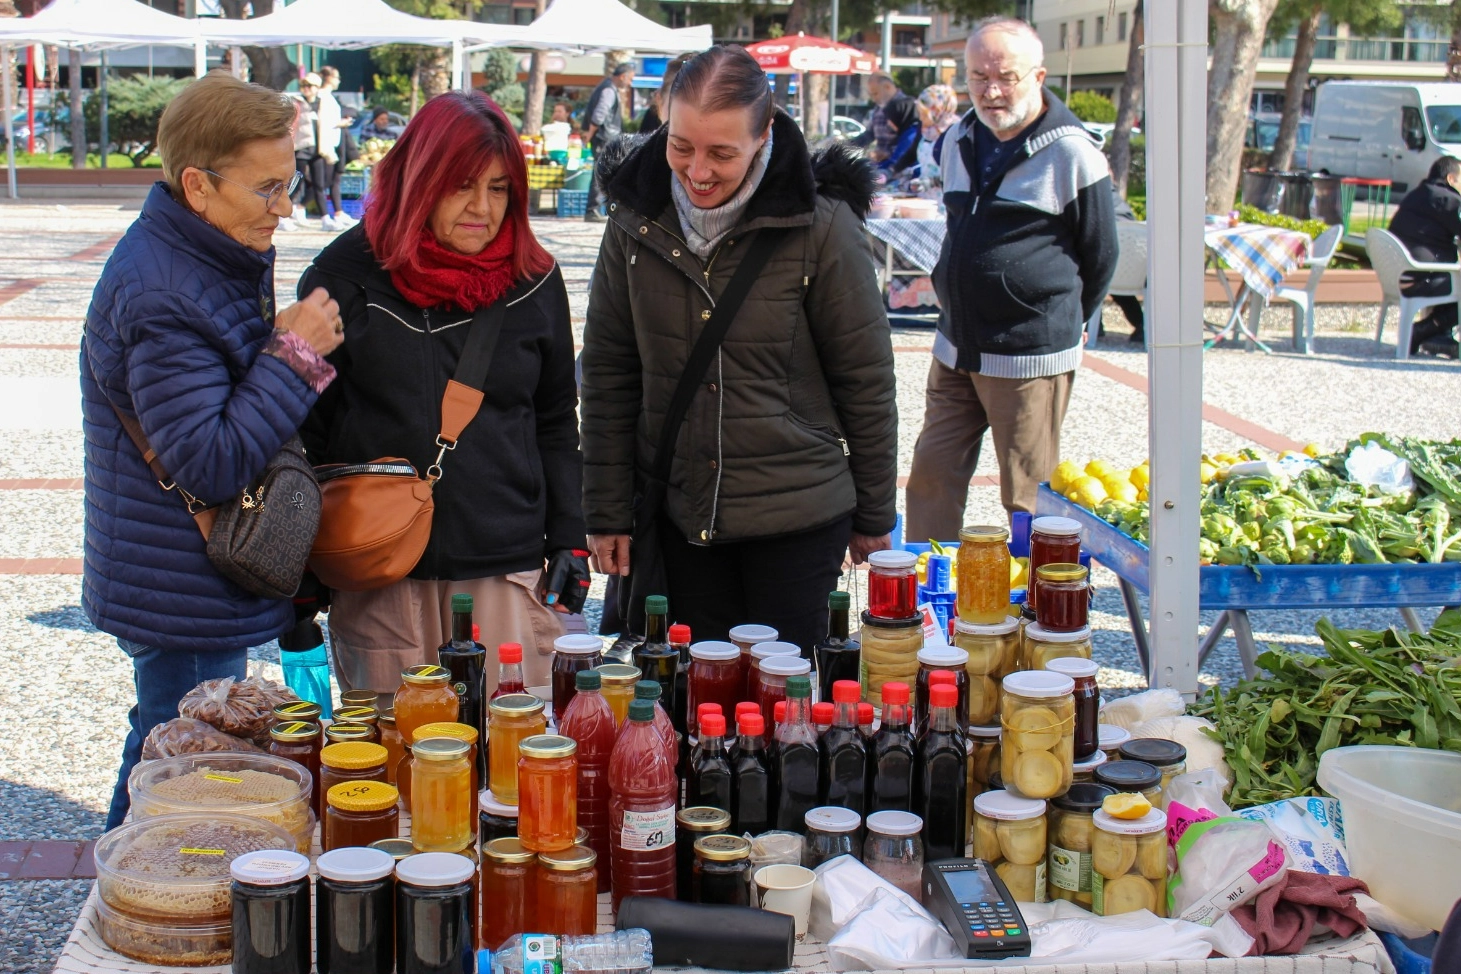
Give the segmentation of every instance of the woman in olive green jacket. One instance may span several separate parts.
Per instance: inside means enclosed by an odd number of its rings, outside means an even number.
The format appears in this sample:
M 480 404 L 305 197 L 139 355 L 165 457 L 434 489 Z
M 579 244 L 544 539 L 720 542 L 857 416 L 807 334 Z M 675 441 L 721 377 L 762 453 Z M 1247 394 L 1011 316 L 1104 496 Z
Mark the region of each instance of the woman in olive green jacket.
M 583 351 L 582 438 L 585 463 L 584 510 L 599 570 L 627 575 L 633 503 L 648 475 L 669 402 L 706 319 L 758 228 L 786 230 L 748 295 L 694 398 L 678 438 L 661 525 L 672 617 L 691 626 L 695 640 L 726 638 L 730 626 L 750 622 L 772 625 L 788 640 L 809 648 L 825 633 L 827 593 L 834 589 L 849 547 L 854 563 L 888 545 L 895 518 L 897 415 L 890 331 L 862 225 L 873 187 L 870 167 L 838 147 L 812 157 L 794 121 L 773 109 L 766 76 L 742 48 L 717 46 L 686 63 L 673 87 L 667 124 L 614 167 L 599 169 L 609 204 L 609 220 L 593 279 Z

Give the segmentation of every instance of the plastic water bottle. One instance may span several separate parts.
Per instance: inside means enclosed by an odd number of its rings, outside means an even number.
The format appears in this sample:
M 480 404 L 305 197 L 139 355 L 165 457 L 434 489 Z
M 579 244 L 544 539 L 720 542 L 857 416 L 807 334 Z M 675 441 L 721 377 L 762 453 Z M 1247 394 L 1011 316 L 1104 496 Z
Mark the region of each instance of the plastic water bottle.
M 654 964 L 650 934 L 645 929 L 635 928 L 610 933 L 586 936 L 561 936 L 527 933 L 513 936 L 496 951 L 479 953 L 479 970 L 493 974 L 649 974 Z M 490 959 L 481 956 L 490 953 Z

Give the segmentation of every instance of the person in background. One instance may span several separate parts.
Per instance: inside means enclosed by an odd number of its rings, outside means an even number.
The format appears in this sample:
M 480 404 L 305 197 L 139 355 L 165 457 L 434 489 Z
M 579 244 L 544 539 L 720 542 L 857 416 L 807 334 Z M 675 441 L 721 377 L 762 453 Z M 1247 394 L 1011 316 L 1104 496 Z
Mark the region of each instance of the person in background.
M 526 165 L 516 134 L 503 112 L 480 92 L 452 91 L 434 98 L 411 120 L 396 145 L 375 168 L 372 202 L 362 221 L 326 247 L 300 279 L 300 291 L 322 287 L 342 304 L 345 343 L 331 357 L 340 379 L 317 403 L 302 434 L 314 463 L 364 463 L 383 456 L 405 457 L 422 472 L 437 459 L 441 404 L 472 330 L 484 326 L 482 311 L 501 306 L 505 315 L 485 382 L 481 407 L 442 462 L 442 475 L 433 488 L 435 509 L 429 546 L 407 579 L 374 591 L 333 593 L 329 639 L 340 686 L 394 692 L 403 669 L 422 662 L 449 637 L 451 595 L 470 592 L 489 656 L 503 642 L 522 643 L 528 685 L 546 683 L 553 640 L 564 631 L 559 612 L 581 607 L 577 582 L 587 581 L 573 340 L 562 272 L 533 234 L 528 218 Z M 543 592 L 544 563 L 566 571 L 572 592 Z M 498 669 L 489 659 L 487 690 L 494 689 Z
M 551 117 L 551 123 L 556 124 L 572 124 L 571 105 L 565 101 L 559 101 L 554 104 Z
M 1414 259 L 1421 262 L 1456 263 L 1458 253 L 1456 239 L 1461 233 L 1461 161 L 1451 156 L 1443 156 L 1434 162 L 1425 180 L 1403 198 L 1388 228 L 1401 242 Z M 1458 319 L 1457 303 L 1452 302 L 1431 307 L 1428 315 L 1413 323 L 1410 354 L 1421 352 L 1455 359 L 1458 355 L 1458 342 L 1453 333 Z M 1451 293 L 1451 275 L 1444 273 L 1411 273 L 1402 284 L 1403 293 L 1413 296 L 1437 296 Z
M 297 181 L 292 133 L 296 107 L 280 93 L 214 72 L 184 88 L 167 106 L 157 128 L 164 173 L 106 264 L 87 313 L 79 354 L 85 448 L 85 550 L 82 602 L 90 622 L 114 637 L 132 663 L 135 693 L 120 770 L 105 827 L 119 826 L 131 806 L 126 783 L 152 727 L 178 716 L 179 699 L 205 679 L 246 677 L 248 647 L 267 643 L 295 625 L 292 601 L 260 597 L 245 591 L 214 568 L 183 492 L 210 506 L 234 499 L 294 435 L 336 373 L 323 357 L 338 348 L 342 325 L 338 305 L 322 290 L 304 291 L 301 301 L 275 313 L 273 232 L 290 211 L 289 192 Z M 177 489 L 164 489 L 122 425 L 118 412 L 136 421 Z
M 605 79 L 591 93 L 585 115 L 584 141 L 588 143 L 595 158 L 603 154 L 604 148 L 622 134 L 625 111 L 623 93 L 630 91 L 634 77 L 634 65 L 631 60 L 617 65 Z M 603 222 L 607 219 L 600 209 L 604 193 L 596 177 L 591 183 L 584 218 L 589 222 Z
M 302 225 L 307 217 L 307 203 L 313 200 L 322 218 L 328 215 L 326 195 L 329 168 L 320 149 L 319 107 L 320 75 L 310 72 L 300 80 L 298 95 L 292 96 L 298 103 L 298 114 L 294 135 L 294 145 L 297 169 L 303 176 L 295 201 L 296 205 L 295 218 Z
M 683 64 L 694 55 L 682 54 L 667 63 L 664 72 L 661 85 L 653 96 L 650 104 L 641 119 L 638 131 L 642 135 L 650 135 L 664 123 L 669 93 L 676 77 Z
M 782 233 L 693 400 L 679 437 L 660 523 L 671 613 L 700 639 L 725 639 L 730 627 L 751 620 L 776 627 L 783 638 L 808 649 L 826 633 L 828 592 L 835 588 L 849 547 L 855 564 L 889 545 L 895 518 L 897 433 L 896 386 L 890 332 L 862 223 L 870 204 L 873 176 L 866 162 L 838 144 L 813 156 L 793 119 L 774 108 L 765 73 L 742 47 L 716 46 L 684 63 L 671 90 L 667 123 L 600 175 L 612 207 L 592 282 L 582 358 L 585 512 L 599 571 L 626 576 L 642 552 L 629 550 L 636 495 L 652 462 L 667 409 L 699 331 L 759 232 Z
M 1007 511 L 1034 511 L 1038 486 L 1058 463 L 1060 432 L 1082 350 L 1085 324 L 1099 307 L 1114 272 L 1118 247 L 1109 169 L 1091 133 L 1050 91 L 1044 89 L 1043 47 L 1033 27 L 1015 18 L 993 17 L 976 22 L 966 45 L 966 70 L 973 111 L 947 133 L 940 165 L 948 228 L 933 276 L 941 310 L 926 389 L 923 427 L 916 444 L 906 494 L 906 537 L 953 540 L 963 523 L 968 489 L 986 429 L 992 432 L 1000 476 L 1001 502 Z
M 958 96 L 952 86 L 941 84 L 926 86 L 917 99 L 920 128 L 920 137 L 914 147 L 914 159 L 918 166 L 918 174 L 925 190 L 938 186 L 939 170 L 936 148 L 943 133 L 958 122 Z
M 876 106 L 869 120 L 867 129 L 853 144 L 868 147 L 868 157 L 880 165 L 893 162 L 901 136 L 918 124 L 919 118 L 916 100 L 902 91 L 891 77 L 881 72 L 870 76 L 867 84 L 870 95 Z
M 345 116 L 333 93 L 340 86 L 340 76 L 337 68 L 327 65 L 320 69 L 321 85 L 319 95 L 319 129 L 321 136 L 321 153 L 326 165 L 325 177 L 329 183 L 329 195 L 334 214 L 323 218 L 323 229 L 330 232 L 343 231 L 358 222 L 344 211 L 341 193 L 341 182 L 346 166 L 354 157 L 354 144 L 349 132 L 353 118 Z
M 1111 301 L 1115 303 L 1133 329 L 1128 341 L 1134 344 L 1145 344 L 1144 313 L 1141 301 L 1136 295 L 1108 295 Z M 1136 214 L 1126 199 L 1118 193 L 1113 182 L 1112 188 L 1114 216 L 1119 221 L 1136 221 Z M 1104 337 L 1104 325 L 1098 317 L 1097 338 Z
M 370 119 L 362 125 L 360 140 L 374 139 L 391 140 L 396 137 L 390 127 L 390 118 L 389 111 L 383 107 L 376 107 L 371 110 Z

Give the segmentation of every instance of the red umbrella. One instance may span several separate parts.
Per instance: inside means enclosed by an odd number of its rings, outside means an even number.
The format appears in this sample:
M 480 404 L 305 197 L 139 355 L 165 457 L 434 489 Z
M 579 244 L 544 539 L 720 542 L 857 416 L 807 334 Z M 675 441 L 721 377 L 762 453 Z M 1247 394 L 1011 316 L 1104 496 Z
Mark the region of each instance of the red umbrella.
M 835 74 L 871 73 L 876 70 L 876 58 L 851 46 L 828 39 L 799 33 L 795 36 L 767 40 L 747 45 L 746 49 L 767 72 L 772 74 L 805 72 Z

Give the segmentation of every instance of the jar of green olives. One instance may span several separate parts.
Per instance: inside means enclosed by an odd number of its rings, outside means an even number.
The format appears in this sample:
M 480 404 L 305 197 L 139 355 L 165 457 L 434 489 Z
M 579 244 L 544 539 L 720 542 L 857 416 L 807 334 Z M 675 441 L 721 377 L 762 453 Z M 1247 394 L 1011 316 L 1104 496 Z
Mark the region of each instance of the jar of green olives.
M 1064 793 L 1072 783 L 1074 746 L 1074 681 L 1069 677 L 1047 669 L 1010 674 L 1004 678 L 1001 705 L 1001 775 L 1005 786 L 1029 798 L 1047 799 Z
M 1047 832 L 1045 801 L 1018 796 L 1002 790 L 983 793 L 974 798 L 973 857 L 987 860 L 1018 902 L 1047 902 L 1046 876 Z
M 1099 916 L 1111 916 L 1145 909 L 1160 917 L 1167 916 L 1168 845 L 1166 839 L 1166 814 L 1155 808 L 1136 820 L 1120 819 L 1104 811 L 1096 811 L 1093 816 L 1091 863 L 1092 912 Z
M 1048 894 L 1051 899 L 1064 899 L 1090 909 L 1092 904 L 1091 883 L 1091 858 L 1094 828 L 1093 816 L 1107 796 L 1117 792 L 1100 784 L 1076 783 L 1063 795 L 1050 800 L 1047 816 L 1048 849 L 1047 858 L 1047 876 Z

